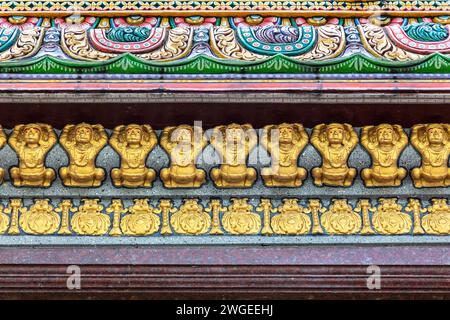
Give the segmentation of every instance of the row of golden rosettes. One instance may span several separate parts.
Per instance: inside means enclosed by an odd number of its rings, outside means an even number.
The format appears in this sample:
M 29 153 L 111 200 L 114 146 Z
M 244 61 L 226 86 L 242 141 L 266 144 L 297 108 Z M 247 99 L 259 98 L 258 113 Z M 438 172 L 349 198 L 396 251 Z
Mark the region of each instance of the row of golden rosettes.
M 348 166 L 348 158 L 359 141 L 372 157 L 372 166 L 360 172 L 366 186 L 399 186 L 407 174 L 407 169 L 398 166 L 398 158 L 408 143 L 408 136 L 400 125 L 384 124 L 362 127 L 360 140 L 352 125 L 335 123 L 315 125 L 310 138 L 301 124 L 282 124 L 265 126 L 259 141 L 271 155 L 271 167 L 261 169 L 261 175 L 267 187 L 299 187 L 307 176 L 307 170 L 297 166 L 298 158 L 309 140 L 322 156 L 322 166 L 311 169 L 315 185 L 351 186 L 357 173 L 356 169 Z M 258 142 L 258 135 L 250 124 L 232 124 L 214 127 L 208 140 L 201 127 L 185 125 L 164 128 L 160 138 L 160 144 L 170 157 L 170 166 L 161 170 L 159 175 L 165 187 L 199 187 L 206 182 L 206 171 L 196 167 L 196 159 L 209 142 L 221 157 L 221 166 L 211 169 L 210 176 L 217 187 L 251 187 L 257 178 L 256 169 L 247 166 L 248 155 Z M 156 177 L 155 169 L 146 167 L 146 158 L 158 142 L 157 136 L 150 125 L 123 125 L 116 127 L 110 138 L 102 125 L 80 124 L 66 125 L 58 140 L 69 156 L 69 165 L 58 170 L 64 186 L 93 187 L 100 186 L 106 175 L 105 170 L 96 166 L 96 157 L 108 142 L 121 157 L 121 166 L 110 171 L 112 180 L 116 187 L 151 187 Z M 15 126 L 8 142 L 18 155 L 19 165 L 9 170 L 14 186 L 27 186 L 48 187 L 56 177 L 55 169 L 45 167 L 45 157 L 58 139 L 52 127 L 46 124 L 35 123 Z M 411 170 L 411 174 L 415 187 L 444 187 L 450 185 L 450 171 L 448 167 L 448 159 L 450 151 L 450 124 L 419 124 L 412 127 L 410 141 L 422 156 L 422 165 Z M 4 147 L 7 137 L 1 129 L 0 145 Z M 0 173 L 3 181 L 3 168 Z
M 174 233 L 182 235 L 219 235 L 223 234 L 238 235 L 273 235 L 297 235 L 314 234 L 347 235 L 355 234 L 368 235 L 375 234 L 384 235 L 421 234 L 450 235 L 450 207 L 445 199 L 431 199 L 430 205 L 424 208 L 420 200 L 411 198 L 405 206 L 399 204 L 397 198 L 380 198 L 374 207 L 369 199 L 360 199 L 354 208 L 346 199 L 332 199 L 328 207 L 323 207 L 320 199 L 309 199 L 303 206 L 298 198 L 283 199 L 281 205 L 274 207 L 270 199 L 260 199 L 257 206 L 252 205 L 247 198 L 231 198 L 229 206 L 223 206 L 223 201 L 216 199 L 210 199 L 207 206 L 203 206 L 199 199 L 184 199 L 180 207 L 175 207 L 171 199 L 159 199 L 157 206 L 152 206 L 147 199 L 135 199 L 131 206 L 125 207 L 121 199 L 112 199 L 108 207 L 101 204 L 99 199 L 83 199 L 81 204 L 76 208 L 71 200 L 61 200 L 55 209 L 49 199 L 37 199 L 30 207 L 24 207 L 21 199 L 10 199 L 7 208 L 0 207 L 0 233 L 12 235 L 24 234 L 41 235 L 70 235 L 74 233 L 78 235 L 143 236 L 155 234 L 170 235 Z

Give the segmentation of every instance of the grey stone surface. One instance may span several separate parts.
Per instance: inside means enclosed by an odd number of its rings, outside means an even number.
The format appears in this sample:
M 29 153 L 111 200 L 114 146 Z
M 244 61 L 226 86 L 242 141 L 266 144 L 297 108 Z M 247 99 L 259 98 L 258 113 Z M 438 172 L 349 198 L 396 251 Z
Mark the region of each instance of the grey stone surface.
M 56 109 L 61 104 L 70 103 L 105 103 L 112 104 L 149 103 L 149 100 L 153 103 L 237 103 L 241 104 L 254 103 L 313 104 L 326 104 L 330 103 L 339 104 L 397 104 L 401 105 L 412 104 L 450 104 L 450 92 L 435 93 L 416 90 L 416 92 L 402 92 L 399 88 L 394 92 L 377 93 L 367 90 L 359 92 L 314 92 L 295 91 L 289 92 L 273 92 L 261 91 L 256 93 L 235 91 L 195 92 L 176 92 L 170 91 L 162 92 L 147 91 L 143 90 L 130 92 L 124 92 L 104 91 L 100 93 L 83 91 L 82 89 L 75 93 L 54 91 L 42 92 L 26 91 L 17 86 L 17 91 L 0 91 L 0 103 L 17 103 L 26 104 L 30 103 L 31 108 L 35 103 L 54 104 Z
M 322 245 L 369 244 L 410 244 L 414 245 L 429 244 L 450 244 L 450 236 L 411 236 L 407 235 L 399 236 L 327 236 L 323 235 L 291 236 L 215 236 L 211 235 L 201 236 L 176 236 L 176 235 L 164 236 L 156 235 L 141 237 L 131 237 L 123 236 L 119 237 L 67 236 L 32 236 L 28 235 L 14 236 L 0 236 L 0 246 L 46 246 L 69 245 L 100 245 L 104 246 L 115 245 L 195 245 Z

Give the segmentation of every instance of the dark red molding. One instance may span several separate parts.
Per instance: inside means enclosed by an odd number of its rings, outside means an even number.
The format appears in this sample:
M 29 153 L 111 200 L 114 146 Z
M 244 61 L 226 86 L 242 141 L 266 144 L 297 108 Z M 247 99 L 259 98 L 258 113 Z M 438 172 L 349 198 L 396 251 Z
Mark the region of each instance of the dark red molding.
M 407 128 L 417 123 L 450 122 L 450 113 L 442 111 L 448 109 L 448 104 L 441 101 L 433 104 L 405 104 L 385 103 L 377 104 L 372 101 L 363 103 L 337 103 L 331 98 L 329 103 L 314 104 L 308 103 L 303 104 L 275 103 L 196 103 L 192 103 L 188 101 L 161 103 L 78 103 L 74 101 L 67 101 L 63 103 L 36 103 L 32 104 L 24 103 L 0 103 L 2 114 L 1 125 L 5 128 L 11 128 L 18 124 L 23 123 L 41 122 L 50 124 L 57 129 L 62 129 L 66 124 L 84 122 L 101 124 L 108 128 L 113 128 L 118 125 L 133 123 L 150 123 L 154 129 L 162 129 L 166 126 L 171 126 L 184 123 L 193 125 L 195 121 L 202 121 L 203 128 L 208 128 L 233 122 L 240 123 L 250 123 L 256 128 L 261 128 L 265 125 L 286 122 L 300 122 L 306 127 L 311 127 L 319 123 L 342 122 L 351 123 L 354 127 L 383 123 L 387 121 L 399 124 Z M 33 101 L 34 97 L 28 97 L 29 101 Z M 358 102 L 358 98 L 350 98 Z M 78 99 L 83 100 L 81 94 Z
M 348 298 L 450 298 L 450 246 L 362 246 L 324 246 L 274 247 L 229 247 L 221 246 L 185 247 L 181 246 L 173 247 L 53 247 L 41 248 L 21 247 L 0 249 L 0 290 L 2 298 L 107 298 L 130 299 L 136 298 L 219 299 L 227 298 L 246 299 Z M 81 271 L 81 290 L 68 290 L 66 284 L 68 276 L 67 266 L 77 264 Z M 367 289 L 368 265 L 379 265 L 381 272 L 381 290 L 371 290 Z

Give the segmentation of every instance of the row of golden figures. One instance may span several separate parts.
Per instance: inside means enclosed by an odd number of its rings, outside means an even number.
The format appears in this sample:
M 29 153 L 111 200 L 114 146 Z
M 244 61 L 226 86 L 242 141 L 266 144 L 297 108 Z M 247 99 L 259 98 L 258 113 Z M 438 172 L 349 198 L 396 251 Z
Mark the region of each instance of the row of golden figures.
M 170 166 L 161 170 L 159 174 L 164 186 L 170 188 L 188 187 L 192 188 L 199 187 L 206 182 L 206 172 L 196 166 L 196 159 L 209 142 L 221 157 L 221 166 L 211 169 L 210 176 L 217 188 L 251 187 L 257 178 L 257 170 L 247 165 L 248 155 L 258 142 L 256 130 L 249 124 L 230 124 L 213 128 L 211 138 L 207 139 L 201 127 L 185 125 L 164 128 L 159 142 L 170 158 Z M 146 166 L 146 159 L 159 140 L 150 125 L 123 125 L 116 127 L 109 139 L 103 126 L 82 123 L 75 125 L 66 125 L 62 131 L 59 141 L 69 156 L 69 165 L 58 170 L 64 186 L 85 187 L 99 187 L 106 176 L 104 168 L 96 167 L 96 157 L 108 142 L 121 157 L 121 166 L 110 171 L 114 186 L 137 187 L 151 187 L 156 177 L 155 170 Z M 271 167 L 261 169 L 261 175 L 267 187 L 299 187 L 307 176 L 307 170 L 298 166 L 298 159 L 309 140 L 322 156 L 322 165 L 311 170 L 315 185 L 351 186 L 358 171 L 348 166 L 348 158 L 359 142 L 358 135 L 350 124 L 321 124 L 314 127 L 310 138 L 301 124 L 284 124 L 264 126 L 261 143 L 271 155 Z M 19 165 L 9 170 L 14 186 L 29 186 L 48 187 L 56 177 L 55 169 L 45 167 L 46 156 L 58 139 L 52 127 L 46 124 L 35 123 L 15 126 L 8 142 L 18 155 Z M 377 126 L 362 127 L 360 142 L 371 156 L 372 166 L 361 171 L 362 178 L 366 186 L 399 186 L 407 174 L 407 169 L 398 166 L 398 159 L 408 143 L 408 136 L 400 125 L 381 124 Z M 412 127 L 410 141 L 422 156 L 422 165 L 410 171 L 415 187 L 450 187 L 450 171 L 448 165 L 450 149 L 450 124 L 419 124 Z M 6 136 L 1 129 L 0 146 L 5 146 Z M 2 181 L 5 173 L 1 168 L 0 177 Z
M 0 207 L 0 233 L 12 235 L 24 234 L 41 235 L 58 234 L 62 235 L 79 234 L 77 235 L 143 236 L 155 234 L 168 235 L 175 233 L 182 235 L 226 234 L 235 235 L 270 235 L 274 234 L 285 235 L 325 234 L 333 235 L 370 234 L 389 235 L 416 234 L 450 235 L 450 207 L 445 199 L 432 199 L 429 207 L 423 208 L 420 199 L 409 199 L 406 207 L 399 204 L 396 198 L 381 198 L 374 207 L 369 199 L 360 199 L 354 208 L 346 199 L 332 199 L 329 207 L 324 207 L 319 199 L 309 199 L 303 206 L 297 198 L 283 199 L 281 205 L 273 206 L 271 199 L 260 199 L 258 206 L 253 206 L 247 198 L 232 198 L 229 206 L 223 206 L 221 200 L 211 199 L 205 208 L 198 199 L 184 199 L 182 204 L 177 208 L 170 199 L 160 199 L 157 206 L 152 206 L 148 199 L 135 199 L 133 204 L 125 208 L 121 199 L 113 199 L 108 207 L 101 204 L 99 199 L 83 199 L 81 205 L 75 207 L 71 200 L 62 200 L 55 209 L 49 199 L 37 199 L 30 207 L 24 207 L 21 199 L 11 199 L 7 208 Z

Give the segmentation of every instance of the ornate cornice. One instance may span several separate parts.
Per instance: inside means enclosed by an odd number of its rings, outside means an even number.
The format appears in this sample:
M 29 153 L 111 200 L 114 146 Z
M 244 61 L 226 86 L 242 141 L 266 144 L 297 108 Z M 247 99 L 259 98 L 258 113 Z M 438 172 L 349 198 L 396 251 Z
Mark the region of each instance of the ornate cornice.
M 54 0 L 52 1 L 10 1 L 3 3 L 0 7 L 0 15 L 12 15 L 65 16 L 69 14 L 90 14 L 96 16 L 116 16 L 131 12 L 137 14 L 163 16 L 180 15 L 178 16 L 197 15 L 226 16 L 241 16 L 258 13 L 264 15 L 275 15 L 287 17 L 303 15 L 310 16 L 318 15 L 323 16 L 335 15 L 339 17 L 366 16 L 382 13 L 404 16 L 420 16 L 421 12 L 426 12 L 430 15 L 440 15 L 449 10 L 448 2 L 444 0 L 431 1 L 427 0 L 420 0 L 415 2 L 390 0 L 386 1 L 351 0 L 347 1 L 339 0 L 324 1 L 320 0 L 309 1 L 303 0 L 281 1 L 260 0 L 251 2 L 242 0 L 224 1 L 192 1 L 188 0 L 174 1 L 167 0 L 155 1 L 139 1 L 85 0 L 76 1 Z

